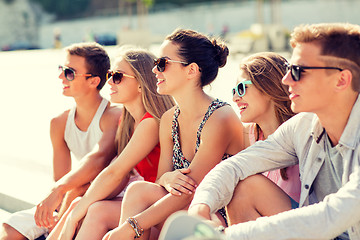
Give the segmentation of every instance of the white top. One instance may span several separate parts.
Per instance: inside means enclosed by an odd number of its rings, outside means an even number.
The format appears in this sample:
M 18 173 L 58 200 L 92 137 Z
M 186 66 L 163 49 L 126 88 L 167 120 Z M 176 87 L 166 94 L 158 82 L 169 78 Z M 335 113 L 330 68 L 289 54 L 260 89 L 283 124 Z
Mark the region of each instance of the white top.
M 80 160 L 94 148 L 101 138 L 103 133 L 100 127 L 100 120 L 105 110 L 109 100 L 103 99 L 98 108 L 87 130 L 88 131 L 82 131 L 76 126 L 75 121 L 75 117 L 76 107 L 72 108 L 69 113 L 66 124 L 64 138 L 66 142 L 68 147 L 77 160 Z

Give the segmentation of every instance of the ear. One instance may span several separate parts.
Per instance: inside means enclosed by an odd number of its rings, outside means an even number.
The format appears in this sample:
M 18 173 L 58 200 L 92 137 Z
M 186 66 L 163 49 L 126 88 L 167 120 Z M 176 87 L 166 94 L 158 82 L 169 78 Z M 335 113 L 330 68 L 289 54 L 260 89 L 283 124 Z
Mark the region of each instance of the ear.
M 97 88 L 97 87 L 101 81 L 100 77 L 98 76 L 92 76 L 94 77 L 90 77 L 88 80 L 89 83 L 91 87 L 96 88 Z
M 188 70 L 187 73 L 189 77 L 190 78 L 194 78 L 199 76 L 200 74 L 200 70 L 199 66 L 195 63 L 194 62 L 192 63 L 187 66 Z
M 353 76 L 352 75 L 351 71 L 347 69 L 344 69 L 344 70 L 340 72 L 338 77 L 335 88 L 336 86 L 336 91 L 342 91 L 350 87 L 351 89 L 351 84 Z
M 140 83 L 138 87 L 138 92 L 141 93 L 142 92 Z

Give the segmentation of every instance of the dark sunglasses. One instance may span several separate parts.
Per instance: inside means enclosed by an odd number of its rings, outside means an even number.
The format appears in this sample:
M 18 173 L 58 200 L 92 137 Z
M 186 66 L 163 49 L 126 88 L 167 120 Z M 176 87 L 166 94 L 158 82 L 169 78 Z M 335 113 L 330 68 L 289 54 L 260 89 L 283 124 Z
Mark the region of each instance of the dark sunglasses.
M 299 81 L 301 77 L 301 73 L 305 71 L 307 69 L 332 69 L 336 70 L 343 71 L 343 69 L 336 67 L 315 67 L 305 66 L 291 65 L 287 63 L 285 65 L 287 73 L 288 72 L 290 71 L 292 77 L 294 81 Z
M 167 64 L 170 62 L 180 63 L 186 65 L 188 65 L 188 63 L 181 61 L 173 60 L 163 57 L 162 58 L 154 59 L 154 65 L 158 68 L 156 69 L 160 72 L 164 72 L 166 67 L 166 63 Z
M 108 71 L 106 75 L 106 79 L 109 80 L 111 77 L 114 84 L 119 84 L 124 76 L 127 77 L 131 78 L 135 78 L 135 77 L 118 71 L 112 72 L 114 71 Z
M 239 97 L 243 97 L 245 95 L 246 91 L 246 85 L 249 85 L 253 83 L 249 80 L 245 80 L 247 81 L 243 81 L 239 83 L 238 83 L 236 87 L 232 89 L 232 93 L 234 96 L 236 92 L 237 93 Z
M 58 69 L 59 71 L 64 73 L 65 78 L 69 81 L 73 81 L 75 78 L 75 76 L 84 76 L 88 77 L 93 76 L 92 74 L 88 73 L 84 74 L 76 73 L 75 72 L 73 69 L 60 65 L 59 64 Z

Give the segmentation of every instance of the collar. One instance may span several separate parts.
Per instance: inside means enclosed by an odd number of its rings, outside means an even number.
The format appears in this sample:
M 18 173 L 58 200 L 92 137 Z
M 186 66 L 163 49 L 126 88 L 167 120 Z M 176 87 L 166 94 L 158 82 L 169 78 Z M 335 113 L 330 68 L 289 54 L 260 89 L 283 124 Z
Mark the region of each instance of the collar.
M 354 150 L 358 144 L 359 143 L 360 135 L 360 121 L 359 123 L 360 115 L 360 95 L 358 95 L 357 99 L 352 109 L 348 120 L 344 130 L 339 141 L 339 143 L 345 146 Z
M 360 139 L 360 126 L 359 122 L 360 116 L 360 93 L 352 109 L 348 120 L 344 130 L 340 138 L 339 143 L 341 145 L 343 145 L 350 149 L 354 150 Z M 326 135 L 325 133 L 326 131 L 320 123 L 318 117 L 314 114 L 316 117 L 313 119 L 311 135 L 315 140 L 318 145 L 320 142 Z

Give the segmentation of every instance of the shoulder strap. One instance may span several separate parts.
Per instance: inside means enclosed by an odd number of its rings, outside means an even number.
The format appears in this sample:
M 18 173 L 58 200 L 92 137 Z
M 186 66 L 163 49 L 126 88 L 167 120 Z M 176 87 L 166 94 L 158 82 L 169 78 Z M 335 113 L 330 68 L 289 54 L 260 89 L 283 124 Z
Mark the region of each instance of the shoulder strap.
M 208 108 L 207 112 L 206 112 L 202 121 L 198 129 L 197 134 L 196 147 L 195 151 L 196 153 L 200 144 L 201 134 L 203 128 L 206 122 L 215 110 L 229 104 L 218 99 L 214 99 L 216 100 L 212 101 Z

